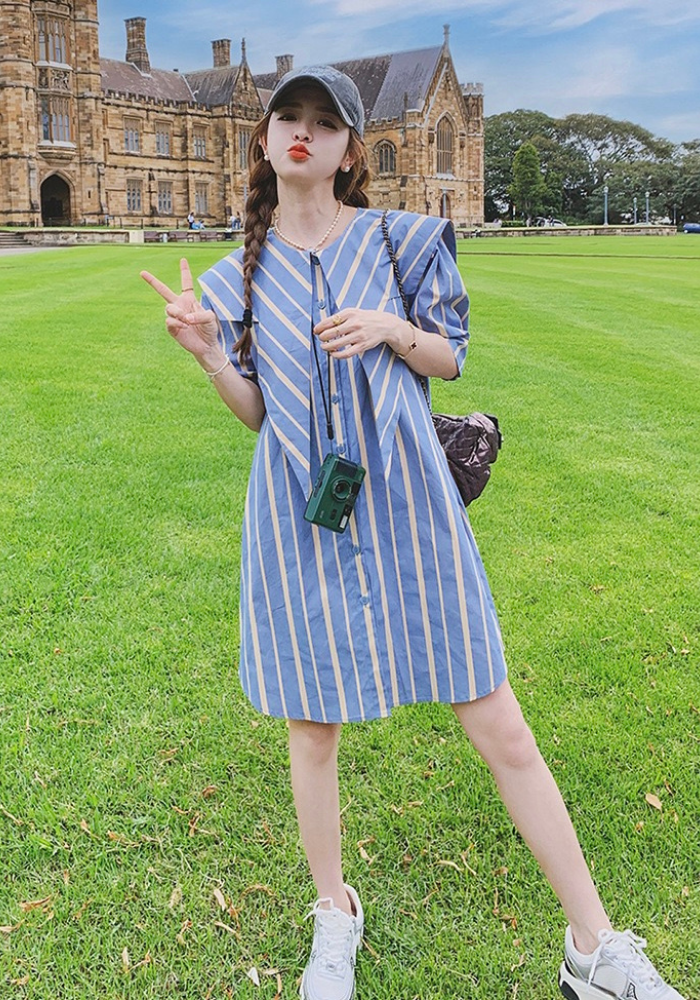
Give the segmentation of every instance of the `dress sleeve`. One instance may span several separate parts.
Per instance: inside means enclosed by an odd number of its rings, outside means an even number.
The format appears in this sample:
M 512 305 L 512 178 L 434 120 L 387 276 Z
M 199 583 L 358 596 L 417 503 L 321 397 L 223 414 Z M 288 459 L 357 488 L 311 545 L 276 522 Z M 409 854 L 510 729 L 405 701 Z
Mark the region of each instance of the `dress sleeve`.
M 460 272 L 449 248 L 444 240 L 440 238 L 437 248 L 428 265 L 415 295 L 410 313 L 411 321 L 422 330 L 439 334 L 450 342 L 460 376 L 465 362 L 468 344 L 469 300 Z
M 203 292 L 201 300 L 202 308 L 214 310 L 219 322 L 219 344 L 233 366 L 240 375 L 258 384 L 258 375 L 255 360 L 255 346 L 244 361 L 235 347 L 242 336 L 244 331 L 242 321 L 234 320 L 226 316 L 207 292 Z M 257 340 L 254 335 L 253 340 Z

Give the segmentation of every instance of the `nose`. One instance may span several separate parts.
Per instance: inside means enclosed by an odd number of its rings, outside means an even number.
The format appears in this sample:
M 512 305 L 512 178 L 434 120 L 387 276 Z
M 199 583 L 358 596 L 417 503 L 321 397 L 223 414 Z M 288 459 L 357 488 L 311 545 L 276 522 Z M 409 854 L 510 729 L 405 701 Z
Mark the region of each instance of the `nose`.
M 299 121 L 296 125 L 294 132 L 294 139 L 298 141 L 307 142 L 311 140 L 311 129 L 306 123 Z

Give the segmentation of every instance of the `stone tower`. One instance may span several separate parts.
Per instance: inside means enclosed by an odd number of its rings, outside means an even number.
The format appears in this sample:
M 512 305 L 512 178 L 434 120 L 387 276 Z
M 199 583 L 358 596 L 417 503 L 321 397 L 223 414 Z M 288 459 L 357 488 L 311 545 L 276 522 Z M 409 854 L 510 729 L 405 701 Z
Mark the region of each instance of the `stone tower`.
M 0 11 L 3 30 L 0 40 L 0 191 L 4 192 L 0 210 L 0 223 L 12 215 L 14 223 L 30 225 L 98 222 L 103 212 L 104 153 L 102 136 L 101 81 L 98 45 L 97 0 L 0 0 Z
M 36 101 L 36 70 L 35 66 L 33 20 L 30 0 L 0 0 L 0 21 L 3 29 L 0 35 L 0 190 L 2 197 L 0 204 L 0 224 L 11 218 L 24 224 L 36 223 L 40 218 L 39 191 L 36 158 L 38 123 Z M 16 206 L 22 207 L 18 214 Z

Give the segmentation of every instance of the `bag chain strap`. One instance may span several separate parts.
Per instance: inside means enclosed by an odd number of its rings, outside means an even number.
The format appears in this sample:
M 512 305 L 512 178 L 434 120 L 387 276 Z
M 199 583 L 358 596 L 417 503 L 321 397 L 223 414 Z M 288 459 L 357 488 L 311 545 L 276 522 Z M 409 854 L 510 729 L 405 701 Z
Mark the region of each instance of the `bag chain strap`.
M 396 254 L 390 238 L 387 220 L 387 209 L 382 213 L 381 222 L 383 236 L 392 265 L 396 282 L 398 287 L 407 321 L 410 321 L 410 309 L 403 283 Z M 432 412 L 427 386 L 427 379 L 422 376 L 418 375 L 423 393 L 430 412 Z

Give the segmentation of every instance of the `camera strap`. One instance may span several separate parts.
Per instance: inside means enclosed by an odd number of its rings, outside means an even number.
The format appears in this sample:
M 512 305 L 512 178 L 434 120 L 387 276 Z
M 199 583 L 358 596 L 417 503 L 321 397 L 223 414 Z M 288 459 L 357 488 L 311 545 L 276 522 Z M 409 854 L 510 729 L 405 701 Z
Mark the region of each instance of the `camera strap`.
M 311 323 L 311 340 L 320 386 L 322 399 L 326 421 L 326 430 L 329 441 L 334 440 L 334 434 L 329 400 L 326 395 L 316 339 L 313 329 L 313 317 Z M 330 396 L 331 390 L 331 356 L 328 352 L 326 355 L 327 367 L 328 391 L 328 396 Z

